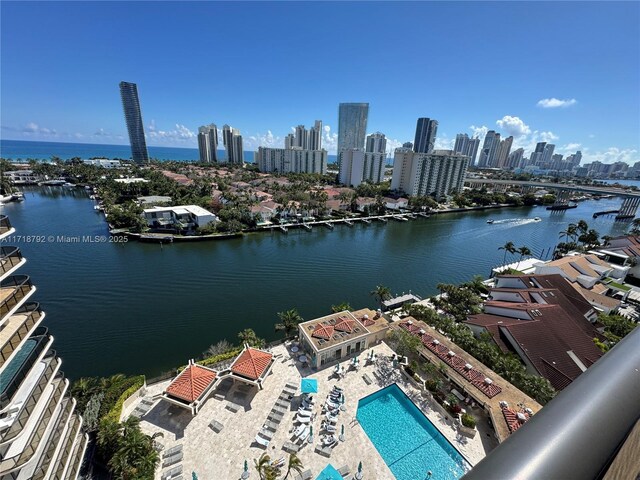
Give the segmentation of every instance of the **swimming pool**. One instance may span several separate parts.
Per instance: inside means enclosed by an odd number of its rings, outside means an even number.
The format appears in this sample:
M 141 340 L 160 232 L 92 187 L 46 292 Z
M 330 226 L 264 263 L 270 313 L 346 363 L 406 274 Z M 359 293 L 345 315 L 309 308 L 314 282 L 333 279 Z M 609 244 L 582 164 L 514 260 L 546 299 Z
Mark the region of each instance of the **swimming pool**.
M 437 479 L 458 480 L 471 466 L 425 416 L 397 385 L 394 384 L 360 400 L 358 405 L 357 419 L 397 480 L 424 480 Z M 427 475 L 430 470 L 432 475 Z

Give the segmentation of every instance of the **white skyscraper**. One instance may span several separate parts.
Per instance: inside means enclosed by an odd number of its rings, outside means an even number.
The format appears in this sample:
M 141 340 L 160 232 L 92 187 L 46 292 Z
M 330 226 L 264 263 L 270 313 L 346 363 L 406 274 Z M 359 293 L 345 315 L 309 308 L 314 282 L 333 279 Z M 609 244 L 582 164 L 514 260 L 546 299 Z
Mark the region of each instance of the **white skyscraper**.
M 233 128 L 228 125 L 223 125 L 223 141 L 226 151 L 226 161 L 230 163 L 239 164 L 244 163 L 243 152 L 243 140 L 239 130 Z
M 521 164 L 523 160 L 524 150 L 523 148 L 518 148 L 509 154 L 505 167 L 514 169 L 517 168 L 521 168 L 522 166 Z
M 308 150 L 322 150 L 322 120 L 316 120 L 313 127 L 308 131 Z
M 377 132 L 366 137 L 366 141 L 365 152 L 371 152 L 386 153 L 386 149 L 387 141 L 385 135 L 379 132 Z
M 501 141 L 497 148 L 496 155 L 495 166 L 498 168 L 504 168 L 507 162 L 507 161 L 513 141 L 513 136 L 510 136 L 505 139 Z
M 480 155 L 478 163 L 478 167 L 494 167 L 496 162 L 496 154 L 498 147 L 500 143 L 500 135 L 493 130 L 489 130 L 485 137 L 483 146 Z
M 260 147 L 256 153 L 256 162 L 260 171 L 265 172 L 292 173 L 312 173 L 325 174 L 327 170 L 327 150 L 305 150 L 298 148 L 270 148 Z
M 384 175 L 384 164 L 386 156 L 386 152 L 364 152 L 360 149 L 348 149 L 340 152 L 339 159 L 341 167 L 339 174 L 339 183 L 348 186 L 356 187 L 365 181 L 374 184 L 382 182 Z
M 391 189 L 403 192 L 411 196 L 422 196 L 431 195 L 437 199 L 441 199 L 452 193 L 461 191 L 464 183 L 464 177 L 468 168 L 470 160 L 468 156 L 457 154 L 450 150 L 436 150 L 430 153 L 420 153 L 404 148 L 397 148 L 395 152 L 393 173 Z
M 542 161 L 546 163 L 551 163 L 554 152 L 555 146 L 554 144 L 546 144 L 544 148 L 542 157 Z
M 470 165 L 474 165 L 479 145 L 479 139 L 475 137 L 470 139 L 467 134 L 457 134 L 454 149 L 454 153 L 459 153 L 468 156 L 470 159 Z
M 218 132 L 215 124 L 210 124 L 210 125 L 199 127 L 198 140 L 200 162 L 210 163 L 213 162 L 217 162 Z

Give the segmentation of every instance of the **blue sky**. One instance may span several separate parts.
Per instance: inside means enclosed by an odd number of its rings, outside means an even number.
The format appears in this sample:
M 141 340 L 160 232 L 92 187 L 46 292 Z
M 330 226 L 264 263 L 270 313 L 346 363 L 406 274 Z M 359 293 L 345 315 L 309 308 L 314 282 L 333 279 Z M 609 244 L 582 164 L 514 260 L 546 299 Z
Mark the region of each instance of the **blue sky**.
M 230 124 L 242 131 L 248 151 L 260 145 L 280 145 L 292 126 L 324 120 L 326 148 L 335 149 L 338 102 L 370 102 L 368 131 L 383 131 L 393 144 L 413 139 L 416 119 L 424 115 L 439 120 L 438 145 L 446 148 L 458 132 L 482 133 L 488 128 L 516 136 L 514 144 L 528 150 L 539 140 L 552 140 L 561 153 L 583 150 L 586 160 L 640 162 L 640 4 L 636 2 L 475 2 L 347 3 L 97 2 L 1 2 L 1 138 L 92 143 L 128 144 L 118 88 L 120 80 L 137 82 L 149 145 L 196 147 L 196 127 L 207 123 Z

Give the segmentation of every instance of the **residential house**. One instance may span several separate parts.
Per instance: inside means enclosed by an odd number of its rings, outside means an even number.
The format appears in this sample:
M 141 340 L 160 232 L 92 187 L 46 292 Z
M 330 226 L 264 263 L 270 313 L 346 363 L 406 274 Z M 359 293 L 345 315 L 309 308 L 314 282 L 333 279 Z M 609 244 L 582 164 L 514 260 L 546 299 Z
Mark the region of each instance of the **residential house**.
M 408 199 L 403 197 L 397 198 L 384 197 L 383 199 L 384 205 L 387 209 L 394 210 L 407 209 L 409 203 Z
M 194 205 L 177 206 L 163 207 L 157 206 L 143 210 L 143 216 L 147 222 L 150 228 L 165 229 L 169 228 L 182 230 L 185 229 L 189 230 L 198 227 L 202 227 L 212 222 L 217 222 L 218 219 L 216 215 L 201 207 Z

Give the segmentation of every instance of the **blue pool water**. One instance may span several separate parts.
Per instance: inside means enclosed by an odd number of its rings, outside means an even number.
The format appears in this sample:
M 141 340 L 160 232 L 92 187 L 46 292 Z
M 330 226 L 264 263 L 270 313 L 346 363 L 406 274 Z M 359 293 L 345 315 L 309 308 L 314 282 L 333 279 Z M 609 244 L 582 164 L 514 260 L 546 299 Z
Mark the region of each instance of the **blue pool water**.
M 471 466 L 403 392 L 398 386 L 394 384 L 360 400 L 357 413 L 357 419 L 397 480 L 458 480 Z M 428 476 L 430 470 L 432 475 Z

